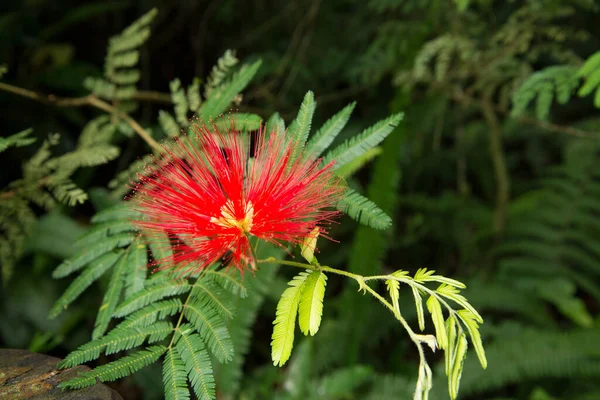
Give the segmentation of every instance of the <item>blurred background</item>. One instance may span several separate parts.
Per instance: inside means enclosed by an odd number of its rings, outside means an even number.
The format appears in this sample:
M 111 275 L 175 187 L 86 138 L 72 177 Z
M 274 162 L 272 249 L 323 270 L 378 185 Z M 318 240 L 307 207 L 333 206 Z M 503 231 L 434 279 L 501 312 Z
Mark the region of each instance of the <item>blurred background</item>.
M 203 79 L 228 48 L 243 62 L 263 59 L 259 73 L 245 91 L 237 109 L 267 118 L 276 110 L 288 122 L 294 118 L 306 91 L 313 90 L 317 103 L 314 127 L 353 101 L 358 103 L 341 141 L 393 112 L 405 111 L 404 121 L 373 154 L 373 160 L 348 182 L 393 217 L 393 228 L 379 232 L 346 218 L 330 234 L 340 243 L 321 243 L 320 263 L 366 275 L 425 267 L 467 283 L 465 295 L 486 319 L 482 329 L 489 367 L 482 371 L 474 354 L 467 356 L 459 399 L 600 400 L 600 328 L 598 323 L 600 292 L 600 96 L 593 97 L 600 75 L 593 78 L 598 62 L 585 70 L 580 67 L 600 48 L 599 2 L 591 0 L 366 0 L 129 1 L 5 0 L 0 6 L 0 63 L 8 68 L 1 81 L 33 91 L 67 97 L 85 96 L 84 77 L 101 76 L 108 39 L 151 8 L 158 8 L 150 40 L 141 48 L 139 88 L 150 94 L 131 115 L 144 126 L 156 126 L 157 111 L 170 108 L 169 82 L 176 78 L 189 85 L 196 77 Z M 303 399 L 311 386 L 330 399 L 411 399 L 419 357 L 405 333 L 377 302 L 356 292 L 355 283 L 333 277 L 329 279 L 323 326 L 315 337 L 297 339 L 291 362 L 283 369 L 271 366 L 269 345 L 276 302 L 295 271 L 282 269 L 252 322 L 250 351 L 241 363 L 243 374 L 230 381 L 221 399 Z M 90 194 L 90 201 L 75 207 L 33 208 L 37 220 L 21 243 L 8 242 L 9 232 L 0 224 L 1 249 L 21 247 L 12 278 L 1 287 L 0 346 L 46 353 L 61 358 L 88 339 L 108 278 L 93 288 L 57 320 L 47 320 L 48 311 L 69 282 L 51 279 L 51 271 L 63 260 L 74 254 L 73 241 L 88 228 L 95 209 L 106 203 L 108 182 L 148 150 L 142 140 L 134 136 L 120 142 L 121 156 L 103 166 L 78 170 L 72 179 Z M 20 167 L 49 133 L 61 133 L 57 153 L 72 150 L 85 124 L 99 112 L 86 107 L 57 107 L 0 90 L 0 137 L 32 127 L 38 144 L 5 151 L 0 159 L 0 188 L 21 177 Z M 151 367 L 111 385 L 127 399 L 162 398 L 160 368 Z M 435 370 L 433 400 L 448 398 L 442 361 Z M 401 290 L 401 309 L 415 327 L 417 322 L 411 294 Z M 432 362 L 442 355 L 428 354 Z

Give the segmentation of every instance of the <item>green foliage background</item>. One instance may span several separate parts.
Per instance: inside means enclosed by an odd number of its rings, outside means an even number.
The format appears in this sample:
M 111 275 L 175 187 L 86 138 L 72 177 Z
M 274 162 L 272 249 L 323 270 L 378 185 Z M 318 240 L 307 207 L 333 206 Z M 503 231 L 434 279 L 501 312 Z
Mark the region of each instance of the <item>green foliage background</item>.
M 600 398 L 599 310 L 600 294 L 600 88 L 600 33 L 597 22 L 600 4 L 592 0 L 456 1 L 429 0 L 233 1 L 162 2 L 153 0 L 95 2 L 28 0 L 4 2 L 0 19 L 0 64 L 6 66 L 0 82 L 69 99 L 92 93 L 150 129 L 156 139 L 178 135 L 193 114 L 207 115 L 234 100 L 234 110 L 279 124 L 274 112 L 289 125 L 296 117 L 300 104 L 318 103 L 311 125 L 319 128 L 335 113 L 354 112 L 332 148 L 390 115 L 403 110 L 405 119 L 382 144 L 363 154 L 358 165 L 345 164 L 349 187 L 369 198 L 393 219 L 389 230 L 376 230 L 345 217 L 330 233 L 339 243 L 320 241 L 320 263 L 365 275 L 387 274 L 402 268 L 413 275 L 422 266 L 467 283 L 464 294 L 487 321 L 481 329 L 488 359 L 488 370 L 481 370 L 474 352 L 466 357 L 459 399 L 583 400 Z M 113 124 L 101 107 L 31 99 L 0 90 L 0 261 L 4 273 L 0 309 L 0 344 L 64 357 L 94 336 L 102 336 L 111 322 L 95 313 L 114 291 L 136 292 L 140 277 L 130 276 L 116 289 L 108 273 L 55 320 L 46 317 L 70 282 L 50 278 L 56 267 L 78 269 L 65 261 L 77 255 L 76 239 L 86 232 L 94 242 L 92 217 L 122 199 L 133 166 L 150 148 L 126 123 Z M 269 345 L 277 301 L 294 271 L 264 267 L 256 279 L 244 278 L 248 297 L 228 296 L 237 316 L 227 321 L 233 347 L 242 351 L 227 364 L 213 363 L 218 399 L 402 399 L 412 397 L 418 357 L 406 335 L 382 307 L 357 291 L 354 282 L 329 277 L 322 325 L 317 335 L 298 339 L 291 359 L 284 368 L 272 367 Z M 127 398 L 162 398 L 161 369 L 155 365 L 113 386 Z M 156 6 L 159 11 L 152 23 L 152 35 L 143 46 L 127 36 L 108 42 L 133 21 Z M 443 356 L 429 353 L 435 376 L 431 399 L 447 399 Z M 178 340 L 179 351 L 167 354 L 163 367 L 175 378 L 183 364 L 194 362 Z M 108 223 L 117 248 L 135 240 L 126 227 L 95 216 L 95 223 Z M 418 325 L 411 292 L 400 290 L 399 306 L 412 325 Z M 203 101 L 224 82 L 238 82 L 211 101 Z M 149 21 L 138 25 L 132 37 L 144 36 Z M 207 351 L 195 355 L 200 365 L 211 363 Z M 375 212 L 363 217 L 388 226 Z M 165 313 L 180 307 L 175 303 L 163 303 Z M 249 131 L 261 120 L 247 117 Z M 159 341 L 161 331 L 143 333 Z M 245 89 L 244 76 L 257 73 Z M 124 257 L 143 257 L 132 248 Z M 189 339 L 203 346 L 197 333 Z M 115 359 L 109 354 L 96 365 Z M 308 141 L 319 146 L 318 134 Z M 310 89 L 315 99 L 304 97 Z

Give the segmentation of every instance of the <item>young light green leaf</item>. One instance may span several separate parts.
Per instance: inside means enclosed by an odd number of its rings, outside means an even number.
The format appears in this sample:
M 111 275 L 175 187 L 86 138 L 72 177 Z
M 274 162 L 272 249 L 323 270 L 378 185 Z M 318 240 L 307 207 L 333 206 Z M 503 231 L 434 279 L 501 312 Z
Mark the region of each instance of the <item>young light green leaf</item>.
M 312 264 L 315 259 L 314 254 L 316 247 L 316 243 L 320 232 L 319 227 L 315 227 L 310 233 L 300 244 L 301 254 L 305 259 L 307 261 Z
M 473 345 L 480 363 L 483 369 L 487 369 L 487 360 L 485 355 L 485 351 L 482 344 L 481 336 L 479 330 L 478 320 L 476 316 L 468 310 L 458 310 L 457 313 L 459 317 L 463 322 L 467 328 Z
M 400 283 L 396 280 L 390 279 L 385 281 L 387 289 L 389 293 L 392 300 L 392 304 L 397 313 L 400 314 L 399 303 L 398 304 L 399 299 L 399 295 Z
M 428 309 L 431 314 L 436 333 L 436 337 L 438 341 L 438 345 L 440 349 L 446 349 L 448 341 L 447 340 L 446 332 L 443 315 L 440 302 L 438 300 L 435 296 L 430 296 L 426 303 Z
M 424 313 L 421 295 L 419 291 L 416 287 L 412 286 L 412 291 L 415 302 L 416 309 L 418 320 L 419 327 L 422 332 L 425 328 L 425 322 Z
M 417 282 L 421 283 L 425 282 L 428 278 L 434 274 L 436 272 L 433 270 L 428 270 L 425 268 L 419 268 L 415 274 L 413 279 Z
M 481 316 L 473 306 L 469 304 L 467 300 L 464 296 L 460 295 L 458 289 L 450 285 L 442 284 L 436 290 L 439 294 L 457 303 L 469 311 L 474 317 L 476 322 L 480 323 L 484 322 Z
M 324 165 L 334 160 L 335 164 L 334 168 L 340 168 L 349 162 L 360 156 L 383 141 L 396 127 L 403 118 L 403 113 L 398 113 L 387 118 L 381 121 L 348 140 L 328 153 L 324 159 Z
M 329 146 L 333 142 L 337 136 L 346 125 L 356 105 L 356 101 L 347 106 L 328 120 L 326 122 L 309 141 L 306 146 L 306 150 L 312 157 L 316 158 L 320 156 Z
M 450 376 L 450 380 L 449 393 L 452 400 L 456 399 L 459 390 L 460 380 L 462 375 L 464 362 L 468 346 L 466 335 L 463 333 L 459 336 L 454 353 L 453 363 Z
M 274 325 L 271 344 L 271 353 L 274 366 L 283 366 L 290 357 L 293 346 L 296 317 L 301 296 L 303 286 L 309 274 L 306 272 L 301 272 L 288 283 L 289 287 L 284 291 L 277 305 L 276 317 L 273 323 Z
M 451 385 L 451 368 L 453 365 L 456 343 L 457 331 L 456 320 L 454 316 L 450 315 L 445 323 L 447 336 L 448 340 L 448 345 L 446 349 L 444 354 L 445 368 L 445 372 L 448 377 L 448 382 L 449 388 Z
M 299 326 L 304 335 L 309 335 L 314 336 L 320 327 L 323 309 L 323 302 L 325 291 L 327 276 L 321 271 L 312 271 L 308 276 L 302 287 L 299 308 Z

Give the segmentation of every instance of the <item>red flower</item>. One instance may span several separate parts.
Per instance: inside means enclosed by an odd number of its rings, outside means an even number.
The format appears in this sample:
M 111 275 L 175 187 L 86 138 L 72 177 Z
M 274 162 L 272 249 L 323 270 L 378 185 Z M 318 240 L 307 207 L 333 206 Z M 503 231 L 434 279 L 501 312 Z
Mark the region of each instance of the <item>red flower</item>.
M 258 132 L 253 158 L 250 158 L 250 137 L 233 130 L 221 133 L 215 128 L 197 125 L 195 140 L 187 139 L 179 140 L 164 150 L 165 154 L 141 176 L 135 190 L 136 209 L 146 217 L 136 223 L 151 240 L 152 234 L 170 232 L 179 238 L 173 248 L 173 260 L 161 260 L 163 267 L 171 265 L 176 268 L 201 269 L 226 255 L 230 265 L 242 271 L 249 266 L 255 269 L 255 260 L 249 240 L 250 236 L 280 245 L 301 243 L 315 227 L 327 225 L 338 212 L 324 209 L 334 205 L 345 191 L 333 172 L 332 163 L 322 166 L 321 160 L 316 160 L 280 134 L 272 132 L 268 135 L 264 128 Z

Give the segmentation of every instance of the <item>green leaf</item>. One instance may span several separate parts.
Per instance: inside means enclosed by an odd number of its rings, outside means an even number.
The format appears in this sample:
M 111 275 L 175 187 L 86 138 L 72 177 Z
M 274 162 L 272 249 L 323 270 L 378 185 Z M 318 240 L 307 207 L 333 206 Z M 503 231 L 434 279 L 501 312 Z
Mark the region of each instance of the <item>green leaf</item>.
M 148 305 L 149 304 L 167 297 L 178 295 L 188 292 L 191 288 L 190 284 L 184 281 L 169 281 L 167 282 L 162 282 L 137 292 L 131 297 L 124 301 L 117 309 L 114 314 L 115 317 L 123 317 Z
M 455 287 L 443 284 L 435 290 L 440 294 L 445 297 L 457 303 L 466 309 L 474 316 L 475 320 L 479 323 L 483 323 L 483 319 L 479 313 L 475 309 L 472 305 L 468 303 L 467 299 L 463 296 L 459 294 L 459 291 Z
M 134 220 L 143 218 L 143 214 L 138 211 L 134 210 L 130 205 L 122 204 L 118 204 L 118 205 L 111 207 L 96 214 L 91 220 L 94 223 L 98 223 L 105 222 L 113 220 L 117 220 L 121 221 L 126 220 Z
M 12 146 L 16 147 L 20 147 L 28 145 L 34 143 L 36 139 L 35 138 L 27 137 L 33 132 L 33 128 L 29 128 L 7 137 L 0 138 L 0 152 L 4 151 L 8 148 Z
M 215 282 L 199 280 L 194 285 L 191 294 L 192 298 L 202 298 L 209 306 L 217 311 L 222 316 L 226 318 L 233 318 L 233 307 L 230 300 L 227 298 L 229 297 Z
M 100 382 L 113 381 L 128 376 L 144 367 L 156 362 L 159 358 L 167 349 L 165 346 L 152 346 L 146 350 L 142 350 L 120 359 L 96 368 L 90 371 L 80 373 L 78 377 L 62 383 L 57 386 L 64 389 L 79 389 L 96 384 L 98 379 Z
M 159 110 L 158 119 L 160 126 L 167 136 L 172 137 L 176 137 L 180 135 L 182 130 L 177 122 L 171 114 L 167 111 Z
M 316 107 L 316 103 L 314 99 L 314 95 L 312 91 L 308 91 L 305 96 L 301 104 L 297 117 L 290 125 L 287 132 L 289 139 L 295 145 L 293 154 L 292 152 L 291 160 L 295 159 L 298 155 L 302 148 L 304 148 L 307 139 L 310 132 L 312 120 Z
M 470 336 L 478 358 L 481 365 L 483 369 L 487 369 L 487 361 L 481 338 L 479 331 L 478 317 L 468 310 L 460 310 L 456 313 L 466 326 Z
M 442 310 L 439 300 L 434 296 L 430 296 L 426 303 L 428 309 L 432 317 L 432 320 L 435 328 L 438 345 L 440 349 L 446 349 L 448 343 Z
M 65 309 L 86 289 L 116 263 L 122 255 L 123 251 L 107 253 L 99 258 L 87 267 L 85 271 L 75 279 L 53 306 L 49 313 L 49 318 L 54 318 L 60 314 Z
M 328 153 L 324 159 L 324 164 L 335 161 L 334 169 L 340 168 L 379 144 L 393 131 L 403 118 L 403 113 L 398 113 L 387 118 L 381 121 L 348 140 Z
M 113 220 L 108 222 L 96 225 L 85 233 L 84 235 L 78 238 L 75 244 L 81 249 L 92 246 L 99 241 L 103 240 L 109 236 L 135 230 L 130 221 L 124 220 Z
M 317 240 L 320 232 L 319 227 L 315 227 L 308 236 L 304 238 L 300 244 L 301 254 L 303 258 L 307 261 L 312 264 L 316 259 L 314 256 L 314 252 L 316 247 Z
M 163 362 L 163 382 L 166 400 L 186 400 L 190 398 L 190 394 L 188 389 L 186 371 L 178 348 L 170 347 L 167 352 Z
M 258 70 L 261 64 L 261 61 L 257 61 L 248 66 L 243 66 L 233 77 L 230 82 L 224 85 L 224 87 L 211 93 L 209 97 L 201 106 L 199 110 L 199 119 L 207 123 L 211 118 L 215 118 L 221 113 L 225 111 L 236 95 L 240 93 L 248 84 L 252 79 Z
M 448 340 L 448 345 L 444 353 L 445 372 L 448 377 L 448 386 L 451 387 L 451 369 L 453 366 L 455 356 L 455 352 L 457 333 L 457 325 L 455 317 L 451 314 L 445 322 L 446 332 Z
M 225 115 L 216 119 L 215 123 L 221 132 L 230 131 L 232 127 L 239 131 L 243 132 L 254 131 L 259 129 L 262 123 L 262 119 L 259 115 L 246 113 L 234 113 Z
M 173 255 L 172 251 L 172 247 L 168 235 L 165 231 L 156 231 L 158 232 L 153 232 L 151 236 L 147 238 L 148 243 L 151 250 L 154 262 L 160 264 L 164 260 L 171 260 Z
M 65 261 L 56 268 L 52 274 L 52 278 L 61 278 L 66 276 L 83 268 L 91 262 L 98 259 L 107 254 L 112 254 L 111 251 L 117 248 L 126 246 L 133 242 L 135 238 L 135 234 L 131 233 L 121 233 L 121 234 L 110 236 L 96 243 L 91 247 L 87 248 L 76 257 Z
M 399 306 L 399 294 L 400 284 L 397 280 L 389 279 L 385 281 L 385 283 L 388 291 L 390 295 L 391 301 L 392 299 L 392 304 L 397 313 L 400 313 Z
M 278 303 L 274 325 L 271 344 L 271 353 L 274 366 L 283 366 L 290 357 L 293 346 L 296 317 L 301 296 L 303 285 L 309 275 L 307 272 L 301 272 L 288 283 L 289 287 L 284 291 Z
M 464 362 L 466 356 L 468 345 L 466 335 L 463 333 L 459 336 L 454 353 L 454 357 L 450 377 L 450 381 L 449 392 L 450 396 L 453 400 L 457 397 L 459 389 L 460 381 L 462 375 Z
M 283 134 L 285 131 L 285 123 L 284 121 L 279 114 L 280 113 L 275 112 L 267 121 L 265 129 L 268 135 L 274 132 L 278 134 Z
M 193 327 L 188 324 L 183 324 L 178 330 L 176 338 L 176 346 L 183 359 L 188 376 L 192 387 L 199 400 L 211 400 L 216 398 L 214 376 L 212 366 L 209 355 L 200 336 L 193 332 Z
M 320 326 L 323 310 L 323 302 L 325 291 L 327 276 L 321 271 L 312 271 L 308 276 L 302 286 L 298 312 L 299 316 L 298 318 L 301 331 L 306 335 L 314 336 L 317 332 Z
M 59 369 L 70 368 L 99 358 L 102 352 L 108 355 L 140 346 L 147 338 L 149 343 L 160 341 L 170 334 L 173 330 L 172 324 L 168 322 L 160 322 L 153 325 L 144 327 L 123 327 L 120 325 L 111 331 L 105 336 L 91 341 L 81 346 L 76 350 L 70 353 L 64 360 L 59 363 Z
M 421 295 L 419 291 L 416 287 L 412 286 L 411 287 L 413 295 L 413 296 L 415 300 L 416 312 L 417 314 L 419 327 L 422 332 L 425 328 L 425 322 L 424 313 Z
M 205 298 L 198 298 L 190 301 L 184 306 L 184 315 L 193 325 L 216 358 L 222 363 L 230 361 L 233 355 L 233 345 L 230 336 L 223 319 L 215 309 L 210 306 L 210 302 Z
M 349 162 L 342 167 L 336 170 L 336 175 L 345 178 L 347 178 L 351 176 L 369 162 L 376 157 L 381 154 L 382 150 L 381 147 L 375 147 L 365 152 L 365 153 L 360 156 Z
M 356 101 L 347 106 L 328 120 L 326 122 L 307 143 L 306 152 L 311 154 L 315 158 L 321 155 L 331 144 L 346 125 L 356 105 Z
M 124 272 L 125 290 L 125 297 L 127 298 L 143 289 L 146 278 L 148 268 L 147 245 L 138 237 L 129 247 L 127 255 L 126 268 Z
M 206 276 L 210 276 L 215 282 L 225 289 L 231 292 L 232 294 L 237 295 L 244 299 L 248 294 L 245 286 L 237 279 L 233 277 L 230 271 L 222 271 L 206 270 L 205 273 Z M 236 275 L 239 275 L 236 270 Z
M 121 327 L 145 327 L 154 324 L 159 319 L 163 319 L 169 316 L 171 316 L 181 311 L 183 307 L 182 303 L 179 299 L 175 298 L 174 299 L 170 299 L 154 302 L 126 317 L 126 320 L 119 325 Z
M 353 219 L 364 225 L 380 230 L 388 229 L 392 223 L 391 218 L 374 203 L 365 197 L 351 189 L 347 188 L 344 198 L 336 205 L 337 209 L 343 212 Z
M 114 268 L 109 284 L 98 312 L 92 336 L 93 339 L 97 339 L 105 333 L 113 313 L 119 301 L 119 300 L 123 286 L 123 281 L 122 277 L 124 269 L 128 266 L 127 263 L 129 259 L 128 255 L 130 251 L 126 251 L 124 255 L 120 257 Z

